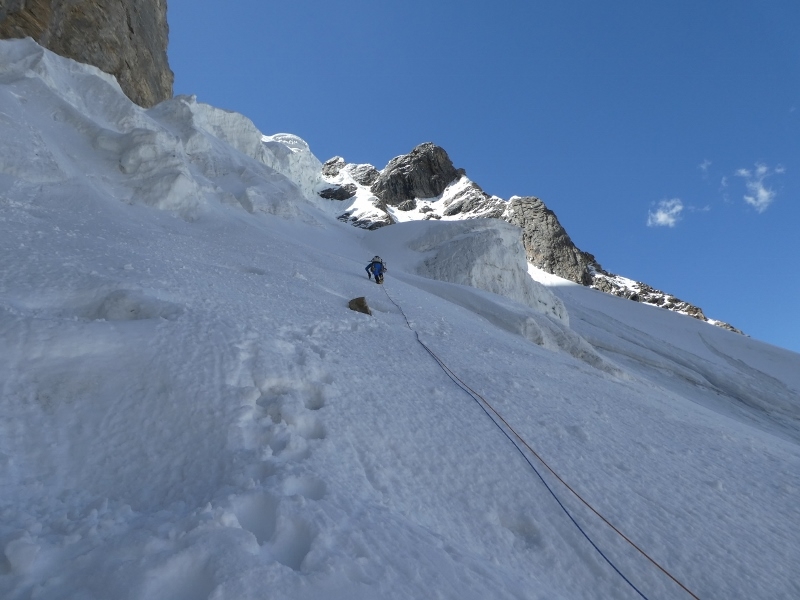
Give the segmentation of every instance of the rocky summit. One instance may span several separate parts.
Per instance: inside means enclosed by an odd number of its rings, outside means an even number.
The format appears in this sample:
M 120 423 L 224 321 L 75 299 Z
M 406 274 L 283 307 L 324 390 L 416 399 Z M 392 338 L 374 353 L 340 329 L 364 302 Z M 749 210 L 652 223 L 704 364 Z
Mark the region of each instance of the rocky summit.
M 407 200 L 417 198 L 431 198 L 441 195 L 449 184 L 458 178 L 461 173 L 456 170 L 445 150 L 431 143 L 425 143 L 416 147 L 407 155 L 403 155 L 393 158 L 371 186 L 372 192 L 390 206 L 396 206 Z
M 464 170 L 455 167 L 444 149 L 428 141 L 416 147 L 410 153 L 393 158 L 380 172 L 370 164 L 351 164 L 338 155 L 322 165 L 322 179 L 331 184 L 318 192 L 323 198 L 345 202 L 339 220 L 370 230 L 400 222 L 418 220 L 458 220 L 484 218 L 501 219 L 521 228 L 521 241 L 529 263 L 546 272 L 600 291 L 681 313 L 739 333 L 738 329 L 726 323 L 707 318 L 700 308 L 641 282 L 634 281 L 604 270 L 592 254 L 583 251 L 575 245 L 554 213 L 539 198 L 514 196 L 508 201 L 485 192 L 479 185 L 468 178 Z
M 115 76 L 125 94 L 139 106 L 149 107 L 173 96 L 173 78 L 167 59 L 168 30 L 166 0 L 0 0 L 0 39 L 31 37 L 41 45 L 58 54 L 98 68 Z

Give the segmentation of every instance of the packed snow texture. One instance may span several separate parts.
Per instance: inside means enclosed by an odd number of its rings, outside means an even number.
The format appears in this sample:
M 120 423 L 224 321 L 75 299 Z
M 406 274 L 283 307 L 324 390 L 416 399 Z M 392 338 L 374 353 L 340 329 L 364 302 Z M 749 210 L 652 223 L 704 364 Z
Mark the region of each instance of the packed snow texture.
M 314 196 L 317 162 L 304 142 L 293 136 L 262 136 L 246 118 L 180 97 L 145 111 L 129 103 L 111 76 L 44 51 L 30 40 L 0 41 L 0 381 L 0 598 L 182 600 L 437 598 L 462 599 L 639 598 L 582 537 L 522 457 L 476 402 L 452 381 L 419 343 L 417 337 L 466 383 L 486 398 L 557 472 L 620 529 L 703 599 L 798 598 L 800 551 L 800 356 L 692 319 L 583 288 L 530 268 L 531 282 L 521 283 L 518 258 L 501 256 L 513 233 L 506 224 L 409 223 L 367 232 L 341 223 Z M 649 598 L 682 598 L 687 594 L 610 530 L 530 456 L 569 511 L 610 559 Z M 367 279 L 363 267 L 378 252 L 390 267 L 383 287 Z M 365 295 L 374 316 L 347 310 L 349 299 Z

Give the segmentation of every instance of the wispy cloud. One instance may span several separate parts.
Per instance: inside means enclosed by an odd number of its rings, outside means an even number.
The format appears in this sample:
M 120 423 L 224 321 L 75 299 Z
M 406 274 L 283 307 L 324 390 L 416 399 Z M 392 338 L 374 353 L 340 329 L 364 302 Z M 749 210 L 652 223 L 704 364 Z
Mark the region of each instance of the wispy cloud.
M 756 163 L 754 169 L 742 168 L 738 169 L 735 173 L 736 176 L 744 178 L 747 192 L 743 197 L 746 203 L 754 207 L 757 212 L 762 213 L 772 204 L 776 196 L 776 192 L 765 184 L 766 180 L 771 176 L 785 173 L 785 168 L 780 165 L 772 168 L 763 163 Z
M 674 227 L 680 219 L 680 215 L 684 208 L 683 202 L 678 198 L 666 200 L 661 200 L 654 211 L 649 211 L 647 225 L 651 227 L 660 226 Z
M 698 168 L 702 171 L 704 175 L 708 173 L 708 170 L 712 163 L 713 162 L 707 159 L 704 159 L 702 163 L 698 165 Z

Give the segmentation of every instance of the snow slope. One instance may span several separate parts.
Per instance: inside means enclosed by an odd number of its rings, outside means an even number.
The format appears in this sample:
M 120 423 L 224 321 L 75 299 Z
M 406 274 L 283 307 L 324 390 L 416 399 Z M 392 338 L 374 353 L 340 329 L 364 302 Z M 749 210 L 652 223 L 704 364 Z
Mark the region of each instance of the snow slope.
M 416 335 L 472 388 L 484 396 L 570 485 L 701 598 L 796 598 L 800 594 L 796 566 L 800 560 L 800 356 L 684 317 L 582 288 L 536 272 L 523 284 L 515 259 L 505 259 L 502 278 L 492 280 L 510 229 L 503 224 L 407 223 L 369 232 L 340 223 L 313 200 L 315 160 L 303 141 L 290 135 L 263 137 L 246 118 L 178 97 L 146 112 L 127 101 L 112 78 L 21 41 L 0 41 L 0 382 L 0 598 L 106 599 L 628 598 L 640 597 L 590 546 L 520 455 L 477 403 L 451 380 L 418 342 Z M 571 514 L 624 575 L 648 598 L 690 597 L 598 520 L 535 462 Z M 369 281 L 362 269 L 377 251 L 390 265 L 384 288 Z M 365 295 L 374 316 L 349 311 L 347 301 Z

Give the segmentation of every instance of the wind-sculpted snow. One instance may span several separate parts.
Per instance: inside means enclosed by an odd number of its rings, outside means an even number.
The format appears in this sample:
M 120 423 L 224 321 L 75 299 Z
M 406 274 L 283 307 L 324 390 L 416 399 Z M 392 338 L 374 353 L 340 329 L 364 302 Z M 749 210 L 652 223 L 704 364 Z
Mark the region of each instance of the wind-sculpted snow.
M 82 116 L 89 115 L 102 126 L 114 128 L 119 125 L 134 127 L 145 122 L 144 111 L 132 103 L 123 93 L 115 78 L 95 67 L 80 64 L 45 50 L 30 38 L 15 40 L 3 40 L 1 49 L 3 59 L 0 63 L 0 83 L 7 84 L 15 83 L 38 93 L 25 96 L 26 100 L 50 102 L 54 96 L 62 103 L 70 106 Z M 45 97 L 36 98 L 40 93 Z
M 464 308 L 484 318 L 495 326 L 550 350 L 564 352 L 600 370 L 621 378 L 627 377 L 626 373 L 599 353 L 584 339 L 568 328 L 564 322 L 544 317 L 539 311 L 532 311 L 517 303 L 488 295 L 478 290 L 469 289 L 445 283 L 434 282 L 426 279 L 417 280 L 407 279 L 409 284 Z M 558 306 L 564 306 L 557 300 Z
M 176 97 L 146 111 L 125 98 L 113 77 L 93 68 L 54 55 L 29 40 L 3 41 L 0 80 L 6 83 L 2 136 L 8 141 L 0 150 L 0 173 L 31 183 L 54 183 L 89 177 L 95 187 L 125 203 L 146 205 L 174 212 L 192 221 L 219 204 L 232 204 L 252 213 L 257 211 L 314 221 L 311 211 L 312 189 L 319 178 L 319 163 L 295 136 L 278 136 L 266 145 L 261 134 L 245 116 L 197 103 L 194 97 Z
M 299 186 L 306 198 L 312 201 L 318 200 L 317 193 L 325 184 L 321 174 L 322 163 L 314 156 L 306 142 L 299 137 L 289 134 L 275 134 L 270 136 L 263 136 L 262 142 L 267 151 L 267 155 L 263 162 L 285 176 Z
M 528 274 L 524 251 L 519 243 L 520 230 L 501 221 L 492 219 L 480 221 L 409 223 L 375 232 L 370 246 L 383 255 L 402 256 L 397 265 L 405 272 L 414 272 L 425 278 L 404 278 L 405 282 L 473 312 L 500 328 L 551 350 L 565 352 L 596 368 L 620 377 L 627 377 L 616 365 L 604 358 L 582 338 L 569 329 L 569 317 L 562 301 L 544 286 L 533 280 Z M 487 295 L 479 290 L 493 292 Z
M 25 41 L 0 42 L 0 447 L 0 599 L 208 600 L 430 598 L 457 600 L 631 599 L 638 597 L 581 535 L 507 438 L 418 341 L 499 412 L 564 479 L 703 599 L 797 598 L 800 467 L 800 356 L 681 316 L 537 274 L 548 289 L 523 277 L 526 264 L 512 227 L 499 221 L 401 223 L 372 232 L 344 225 L 304 196 L 313 183 L 311 150 L 294 136 L 274 136 L 265 143 L 247 119 L 181 97 L 146 111 L 132 105 L 114 83 L 94 69 L 60 59 Z M 542 467 L 542 476 L 615 565 L 651 598 L 679 598 L 683 592 L 602 524 Z M 389 264 L 383 287 L 367 279 L 364 267 L 376 252 Z M 373 315 L 351 311 L 348 300 L 364 296 Z
M 425 222 L 407 223 L 375 234 L 378 240 L 385 240 L 393 246 L 391 252 L 408 254 L 408 249 L 420 255 L 406 260 L 406 264 L 417 259 L 417 265 L 409 265 L 420 275 L 434 279 L 470 286 L 492 292 L 528 306 L 568 325 L 569 319 L 562 302 L 547 289 L 529 277 L 523 248 L 519 242 L 520 230 L 501 221 L 488 219 L 453 222 Z

